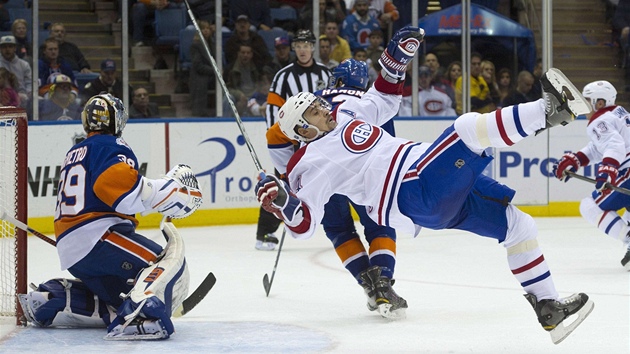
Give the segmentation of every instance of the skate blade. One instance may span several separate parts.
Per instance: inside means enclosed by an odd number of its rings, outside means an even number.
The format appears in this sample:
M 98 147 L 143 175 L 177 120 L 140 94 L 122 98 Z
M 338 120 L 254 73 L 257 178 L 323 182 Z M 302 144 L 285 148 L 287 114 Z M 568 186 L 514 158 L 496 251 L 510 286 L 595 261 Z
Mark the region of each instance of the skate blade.
M 559 93 L 564 93 L 567 98 L 567 104 L 570 110 L 575 116 L 587 114 L 591 112 L 592 108 L 589 102 L 585 99 L 581 93 L 563 73 L 559 69 L 551 68 L 546 74 L 548 80 Z
M 588 300 L 580 310 L 570 317 L 576 316 L 575 320 L 571 323 L 565 326 L 564 321 L 559 324 L 556 328 L 549 332 L 553 343 L 558 344 L 561 342 L 570 334 L 587 318 L 594 308 L 594 304 L 592 300 Z
M 395 310 L 391 310 L 392 305 L 390 304 L 380 304 L 378 307 L 378 311 L 380 315 L 384 318 L 391 320 L 397 320 L 406 318 L 406 309 L 404 308 L 400 308 Z
M 164 331 L 162 332 L 158 332 L 151 334 L 136 334 L 132 335 L 126 334 L 117 334 L 109 333 L 102 339 L 109 341 L 129 341 L 152 340 L 160 340 L 169 338 L 168 332 Z

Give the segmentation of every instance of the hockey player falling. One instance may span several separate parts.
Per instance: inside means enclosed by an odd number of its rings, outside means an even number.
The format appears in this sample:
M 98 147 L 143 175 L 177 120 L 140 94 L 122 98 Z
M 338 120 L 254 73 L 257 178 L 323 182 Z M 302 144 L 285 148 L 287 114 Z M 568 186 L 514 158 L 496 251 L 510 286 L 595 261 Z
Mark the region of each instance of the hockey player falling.
M 256 191 L 260 203 L 283 220 L 288 231 L 293 237 L 303 239 L 313 235 L 323 216 L 324 205 L 335 192 L 347 196 L 356 203 L 367 206 L 369 216 L 379 224 L 415 235 L 421 228 L 466 230 L 481 236 L 494 238 L 506 248 L 509 268 L 521 285 L 543 328 L 550 332 L 553 343 L 559 343 L 587 317 L 595 305 L 583 292 L 560 299 L 548 266 L 536 239 L 537 231 L 534 219 L 509 203 L 516 192 L 481 173 L 492 158 L 483 152 L 488 147 L 507 147 L 543 129 L 571 122 L 578 115 L 590 112 L 590 106 L 569 80 L 558 69 L 551 69 L 542 78 L 544 98 L 537 101 L 504 108 L 487 114 L 469 113 L 462 115 L 432 143 L 416 143 L 391 136 L 378 127 L 399 109 L 405 70 L 423 38 L 424 30 L 409 26 L 397 31 L 379 60 L 383 70 L 373 86 L 358 102 L 345 102 L 332 112 L 325 101 L 310 93 L 302 92 L 290 98 L 278 113 L 281 130 L 289 137 L 307 142 L 292 158 L 287 169 L 290 186 L 268 175 L 257 184 Z M 375 288 L 374 299 L 382 314 L 391 307 L 389 288 Z M 370 278 L 373 283 L 380 279 Z
M 110 94 L 103 93 L 88 99 L 82 113 L 82 124 L 89 137 L 71 148 L 62 164 L 54 221 L 58 252 L 62 269 L 66 269 L 78 279 L 55 279 L 45 282 L 28 294 L 19 296 L 20 303 L 29 322 L 42 327 L 86 327 L 109 326 L 105 340 L 167 339 L 175 331 L 170 316 L 186 297 L 189 283 L 183 241 L 171 222 L 164 223 L 163 233 L 168 240 L 166 248 L 135 232 L 136 224 L 135 213 L 156 210 L 166 217 L 181 218 L 192 214 L 202 202 L 196 179 L 191 169 L 185 165 L 177 165 L 162 178 L 149 180 L 138 173 L 138 161 L 132 150 L 121 137 L 128 118 L 127 112 L 121 101 Z

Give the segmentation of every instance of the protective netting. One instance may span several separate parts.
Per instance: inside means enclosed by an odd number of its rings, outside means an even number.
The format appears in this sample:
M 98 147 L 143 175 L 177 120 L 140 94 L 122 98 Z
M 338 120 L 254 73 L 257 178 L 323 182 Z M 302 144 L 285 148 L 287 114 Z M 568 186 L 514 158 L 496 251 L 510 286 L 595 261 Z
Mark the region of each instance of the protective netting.
M 12 108 L 0 107 L 0 214 L 5 213 L 15 219 L 26 221 L 26 170 L 27 166 L 26 159 L 27 153 L 26 117 L 23 110 Z M 26 263 L 25 233 L 16 229 L 14 225 L 2 219 L 0 223 L 0 316 L 18 316 L 16 297 L 17 291 L 24 291 L 25 277 Z

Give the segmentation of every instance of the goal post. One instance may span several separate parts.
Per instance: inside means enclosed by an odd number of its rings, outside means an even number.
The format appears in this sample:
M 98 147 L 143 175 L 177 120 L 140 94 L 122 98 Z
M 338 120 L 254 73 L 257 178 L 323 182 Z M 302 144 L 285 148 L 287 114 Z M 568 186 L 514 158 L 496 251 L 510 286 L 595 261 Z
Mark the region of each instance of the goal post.
M 27 115 L 23 109 L 8 107 L 0 107 L 0 208 L 17 220 L 27 223 L 28 212 L 27 214 L 28 150 L 28 142 Z M 16 324 L 24 324 L 22 312 L 17 299 L 17 294 L 24 294 L 27 290 L 27 233 L 6 221 L 0 219 L 0 317 L 16 317 Z

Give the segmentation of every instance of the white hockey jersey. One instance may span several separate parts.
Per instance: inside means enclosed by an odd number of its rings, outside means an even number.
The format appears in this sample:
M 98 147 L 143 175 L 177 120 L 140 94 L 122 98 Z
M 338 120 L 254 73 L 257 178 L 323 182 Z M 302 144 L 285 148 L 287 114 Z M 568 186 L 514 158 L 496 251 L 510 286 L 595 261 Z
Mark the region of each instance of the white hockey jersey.
M 415 235 L 419 230 L 419 226 L 414 225 L 410 219 L 400 213 L 397 204 L 397 191 L 402 180 L 430 144 L 415 143 L 405 139 L 393 137 L 379 127 L 392 117 L 399 110 L 401 95 L 378 92 L 399 92 L 400 86 L 389 83 L 379 77 L 373 87 L 359 100 L 347 101 L 340 105 L 334 113 L 338 123 L 337 127 L 323 137 L 304 146 L 294 154 L 289 163 L 287 171 L 291 189 L 310 211 L 311 220 L 309 229 L 303 233 L 298 234 L 287 228 L 294 238 L 307 238 L 313 235 L 324 214 L 324 206 L 333 194 L 345 195 L 358 204 L 366 206 L 369 215 L 377 224 L 390 226 L 404 232 Z
M 591 118 L 587 126 L 587 135 L 590 140 L 588 144 L 580 150 L 589 160 L 589 164 L 593 164 L 601 162 L 604 158 L 613 159 L 620 164 L 619 170 L 630 167 L 629 159 L 630 149 L 630 113 L 621 106 L 612 106 L 598 110 Z
M 431 116 L 453 117 L 458 116 L 452 106 L 454 104 L 448 94 L 436 87 L 432 85 L 427 89 L 420 89 L 418 93 L 419 110 L 418 115 L 422 117 Z M 407 95 L 402 98 L 402 101 L 398 115 L 403 117 L 412 116 L 412 95 Z

